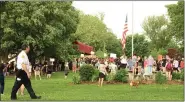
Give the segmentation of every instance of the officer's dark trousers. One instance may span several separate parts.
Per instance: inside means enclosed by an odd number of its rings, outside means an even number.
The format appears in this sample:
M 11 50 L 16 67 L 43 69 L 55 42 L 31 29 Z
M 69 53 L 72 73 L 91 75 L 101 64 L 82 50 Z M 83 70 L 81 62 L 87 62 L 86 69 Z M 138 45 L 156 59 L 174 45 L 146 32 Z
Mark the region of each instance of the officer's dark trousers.
M 35 98 L 36 96 L 32 88 L 30 79 L 28 77 L 25 71 L 23 70 L 18 70 L 16 74 L 16 79 L 14 85 L 12 89 L 11 95 L 11 99 L 17 99 L 16 94 L 21 85 L 24 84 L 25 87 L 30 95 L 31 98 Z
M 2 95 L 4 92 L 4 77 L 3 73 L 1 74 L 0 75 L 0 91 Z

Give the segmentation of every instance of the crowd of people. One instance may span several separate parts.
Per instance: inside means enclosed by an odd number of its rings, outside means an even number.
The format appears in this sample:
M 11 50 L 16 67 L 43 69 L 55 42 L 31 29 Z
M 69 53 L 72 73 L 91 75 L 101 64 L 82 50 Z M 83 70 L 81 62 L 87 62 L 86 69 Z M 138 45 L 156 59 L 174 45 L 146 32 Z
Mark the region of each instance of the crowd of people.
M 76 72 L 75 67 L 76 69 L 76 62 L 77 63 L 79 63 L 79 67 L 77 67 L 78 68 L 84 64 L 90 64 L 95 67 L 99 69 L 99 86 L 102 86 L 103 82 L 104 79 L 107 74 L 111 74 L 115 75 L 117 71 L 118 70 L 122 69 L 126 69 L 135 75 L 140 75 L 142 74 L 144 78 L 146 75 L 150 75 L 149 76 L 153 74 L 153 72 L 161 71 L 161 72 L 165 73 L 168 80 L 172 80 L 172 73 L 174 72 L 176 73 L 181 72 L 182 69 L 184 69 L 184 58 L 179 59 L 175 58 L 171 58 L 168 56 L 164 56 L 161 60 L 157 60 L 155 59 L 151 56 L 142 58 L 142 57 L 134 55 L 133 57 L 126 58 L 128 57 L 124 56 L 114 59 L 113 58 L 101 59 L 95 58 L 90 59 L 88 58 L 84 59 L 82 58 L 77 60 L 79 61 L 73 60 L 75 61 L 74 65 L 73 72 Z
M 52 62 L 48 61 L 43 61 L 43 63 L 42 63 L 38 61 L 34 64 L 29 64 L 29 69 L 30 77 L 33 72 L 35 76 L 36 81 L 37 79 L 37 75 L 41 81 L 42 77 L 41 79 L 42 74 L 48 78 L 52 78 L 51 77 L 52 72 L 63 71 L 64 71 L 64 77 L 67 78 L 69 71 L 72 70 L 72 72 L 76 73 L 80 68 L 82 66 L 85 64 L 89 64 L 93 66 L 98 69 L 99 69 L 100 72 L 99 77 L 99 85 L 102 86 L 105 75 L 110 74 L 116 74 L 117 70 L 124 69 L 126 69 L 136 75 L 142 74 L 145 75 L 152 75 L 152 72 L 156 71 L 160 71 L 164 73 L 166 73 L 166 77 L 170 80 L 172 79 L 172 72 L 181 72 L 181 71 L 184 67 L 184 58 L 179 59 L 175 58 L 169 58 L 163 57 L 163 59 L 161 60 L 157 60 L 152 57 L 153 56 L 146 57 L 142 57 L 134 55 L 133 57 L 129 57 L 123 56 L 119 58 L 104 58 L 106 59 L 98 58 L 75 58 L 71 61 L 56 61 Z M 16 68 L 16 62 L 12 61 L 14 62 L 8 63 L 3 63 L 1 64 L 2 66 L 4 76 L 8 76 L 15 73 L 17 69 Z M 3 93 L 3 90 L 0 92 Z M 4 86 L 3 84 L 0 86 Z

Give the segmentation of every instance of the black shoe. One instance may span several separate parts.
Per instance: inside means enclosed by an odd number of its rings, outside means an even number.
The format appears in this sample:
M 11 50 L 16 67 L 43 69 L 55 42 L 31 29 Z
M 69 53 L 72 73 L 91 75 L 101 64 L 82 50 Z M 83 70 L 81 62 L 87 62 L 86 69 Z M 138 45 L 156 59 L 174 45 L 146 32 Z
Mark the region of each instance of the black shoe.
M 37 96 L 35 97 L 31 99 L 41 99 L 41 96 Z

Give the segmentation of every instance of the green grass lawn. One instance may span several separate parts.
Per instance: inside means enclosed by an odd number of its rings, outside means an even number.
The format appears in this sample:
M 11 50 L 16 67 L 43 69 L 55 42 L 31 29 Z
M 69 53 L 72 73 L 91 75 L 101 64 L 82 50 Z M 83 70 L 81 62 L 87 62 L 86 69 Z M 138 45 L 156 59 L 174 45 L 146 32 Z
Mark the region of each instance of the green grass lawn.
M 68 79 L 64 79 L 64 73 L 62 72 L 56 72 L 58 73 L 53 73 L 53 75 L 51 79 L 46 79 L 43 75 L 42 80 L 34 80 L 33 76 L 32 78 L 32 84 L 33 88 L 37 95 L 41 95 L 42 97 L 41 101 L 42 100 L 182 100 L 184 99 L 183 94 L 184 96 L 183 92 L 184 86 L 182 85 L 141 85 L 137 88 L 133 87 L 131 88 L 128 84 L 108 85 L 105 84 L 103 87 L 99 87 L 96 85 L 90 84 L 92 85 L 84 84 L 74 85 L 70 84 L 72 81 L 72 73 L 70 73 Z M 14 77 L 6 77 L 4 95 L 0 97 L 3 100 L 10 100 L 10 95 L 11 91 L 14 81 Z M 25 91 L 25 95 L 23 96 L 19 95 L 17 96 L 18 100 L 31 100 L 26 90 Z

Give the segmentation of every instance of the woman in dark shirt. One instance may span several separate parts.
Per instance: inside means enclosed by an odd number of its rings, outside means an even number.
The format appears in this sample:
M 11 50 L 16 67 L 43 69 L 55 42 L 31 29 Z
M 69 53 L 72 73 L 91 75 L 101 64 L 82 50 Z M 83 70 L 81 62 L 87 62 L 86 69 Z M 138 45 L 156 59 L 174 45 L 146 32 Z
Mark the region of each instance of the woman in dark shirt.
M 138 72 L 141 73 L 143 69 L 142 70 L 142 66 L 143 64 L 142 65 L 143 62 L 143 61 L 141 57 L 139 57 L 138 64 Z
M 5 73 L 7 74 L 4 75 L 9 76 L 10 72 L 10 65 L 7 61 L 6 65 L 6 69 Z
M 157 71 L 161 71 L 162 70 L 161 66 L 162 68 L 162 61 L 161 60 L 157 60 Z
M 47 78 L 51 78 L 52 71 L 52 67 L 53 67 L 51 64 L 51 63 L 47 65 L 46 68 Z

